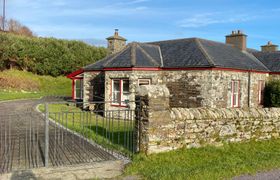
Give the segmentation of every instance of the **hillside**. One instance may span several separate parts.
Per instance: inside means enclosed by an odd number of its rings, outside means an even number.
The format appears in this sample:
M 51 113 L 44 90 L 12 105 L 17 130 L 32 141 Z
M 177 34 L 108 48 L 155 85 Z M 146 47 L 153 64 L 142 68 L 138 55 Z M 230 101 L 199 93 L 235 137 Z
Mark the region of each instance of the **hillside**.
M 0 73 L 0 100 L 20 99 L 25 98 L 38 98 L 42 96 L 56 95 L 61 96 L 71 96 L 71 80 L 68 79 L 62 76 L 57 77 L 47 76 L 34 75 L 33 73 L 29 72 L 14 70 L 7 70 Z
M 60 40 L 52 38 L 47 38 L 29 37 L 0 32 L 0 70 L 14 68 L 31 72 L 35 74 L 44 75 L 50 75 L 55 77 L 68 74 L 75 70 L 88 64 L 93 63 L 102 58 L 106 56 L 107 51 L 106 48 L 100 47 L 94 47 L 80 41 Z

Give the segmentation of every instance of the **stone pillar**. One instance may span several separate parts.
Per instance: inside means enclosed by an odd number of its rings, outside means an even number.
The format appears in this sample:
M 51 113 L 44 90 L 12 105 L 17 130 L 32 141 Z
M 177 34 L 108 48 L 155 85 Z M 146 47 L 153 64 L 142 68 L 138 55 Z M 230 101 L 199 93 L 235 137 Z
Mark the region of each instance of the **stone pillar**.
M 153 129 L 159 129 L 163 125 L 171 122 L 169 107 L 169 98 L 170 94 L 168 88 L 164 85 L 147 85 L 145 86 L 141 86 L 137 89 L 136 94 L 136 100 L 137 104 L 136 111 L 136 136 L 138 144 L 134 147 L 138 147 L 140 152 L 147 154 L 150 154 L 150 150 L 153 146 L 152 142 L 156 142 L 152 140 L 153 136 Z

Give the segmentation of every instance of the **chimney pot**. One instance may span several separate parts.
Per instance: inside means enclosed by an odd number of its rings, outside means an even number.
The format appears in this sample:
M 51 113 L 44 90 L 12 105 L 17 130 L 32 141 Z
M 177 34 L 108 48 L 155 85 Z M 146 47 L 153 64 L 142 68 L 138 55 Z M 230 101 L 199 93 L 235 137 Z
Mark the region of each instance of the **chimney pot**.
M 274 45 L 271 41 L 267 41 L 269 42 L 265 45 L 261 46 L 262 53 L 263 52 L 273 52 L 278 51 L 278 45 Z
M 241 51 L 245 51 L 247 48 L 247 35 L 243 34 L 244 33 L 240 30 L 236 30 L 238 31 L 232 31 L 232 34 L 226 36 L 226 44 L 230 44 L 234 46 L 236 48 L 240 49 Z
M 125 49 L 126 43 L 126 39 L 120 36 L 119 35 L 119 29 L 115 29 L 114 35 L 107 38 L 106 37 L 108 44 L 107 49 L 108 47 L 108 52 L 109 54 L 113 54 L 118 52 L 121 51 L 124 47 Z
M 118 31 L 119 33 L 119 29 L 115 29 L 115 35 L 118 36 L 119 35 Z

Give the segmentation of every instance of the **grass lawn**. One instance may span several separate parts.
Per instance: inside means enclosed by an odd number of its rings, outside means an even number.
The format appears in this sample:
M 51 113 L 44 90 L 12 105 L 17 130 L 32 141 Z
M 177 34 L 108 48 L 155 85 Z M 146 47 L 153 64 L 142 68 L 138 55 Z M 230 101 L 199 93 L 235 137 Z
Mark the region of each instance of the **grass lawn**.
M 71 81 L 65 77 L 59 77 L 43 76 L 35 75 L 29 72 L 14 70 L 9 70 L 0 72 L 0 101 L 7 100 L 20 99 L 39 98 L 43 96 L 55 95 L 60 96 L 71 96 Z
M 233 144 L 228 144 L 221 147 L 207 147 L 196 149 L 183 149 L 165 153 L 151 155 L 151 156 L 138 155 L 134 157 L 132 164 L 126 168 L 125 173 L 127 175 L 138 175 L 146 179 L 200 179 L 204 180 L 219 179 L 229 179 L 233 177 L 245 174 L 253 174 L 260 171 L 270 170 L 276 168 L 280 168 L 280 140 L 271 140 L 269 141 L 256 142 L 252 141 L 247 143 Z
M 133 137 L 134 121 L 130 120 L 125 120 L 121 118 L 113 118 L 112 114 L 113 112 L 108 111 L 106 117 L 99 115 L 99 114 L 87 111 L 83 111 L 79 108 L 72 105 L 60 104 L 49 104 L 49 117 L 57 122 L 62 125 L 86 137 L 103 146 L 108 148 L 117 150 L 131 156 L 131 152 L 133 149 L 133 144 L 132 146 Z M 45 112 L 45 106 L 43 104 L 39 105 L 40 112 Z

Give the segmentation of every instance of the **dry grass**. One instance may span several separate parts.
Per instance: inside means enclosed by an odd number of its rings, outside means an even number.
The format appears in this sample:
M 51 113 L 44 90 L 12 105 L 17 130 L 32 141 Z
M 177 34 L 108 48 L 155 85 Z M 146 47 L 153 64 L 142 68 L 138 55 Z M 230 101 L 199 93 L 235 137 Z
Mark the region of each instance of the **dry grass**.
M 63 96 L 71 96 L 71 81 L 65 77 L 60 77 L 42 76 L 36 75 L 32 73 L 24 71 L 14 70 L 9 70 L 0 72 L 0 101 L 3 100 L 19 99 L 38 98 L 44 96 L 54 95 Z
M 24 77 L 17 76 L 13 77 L 6 76 L 5 74 L 0 74 L 0 88 L 3 89 L 12 89 L 28 91 L 39 91 L 40 87 L 39 83 L 31 79 L 27 79 Z

